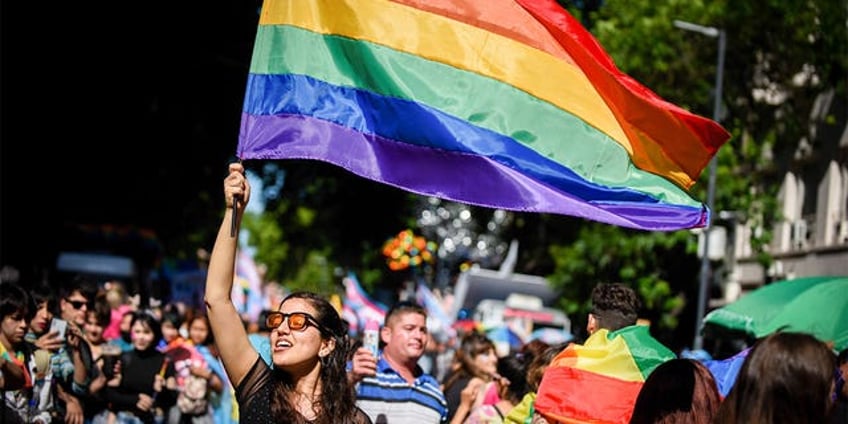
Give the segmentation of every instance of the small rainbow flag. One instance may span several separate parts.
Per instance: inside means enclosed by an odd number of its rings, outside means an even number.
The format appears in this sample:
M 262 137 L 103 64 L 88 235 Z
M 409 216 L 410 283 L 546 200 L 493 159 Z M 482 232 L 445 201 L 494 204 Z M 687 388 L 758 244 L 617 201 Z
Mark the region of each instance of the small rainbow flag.
M 610 57 L 586 29 L 553 0 L 267 0 L 263 3 L 247 84 L 237 154 L 241 159 L 312 159 L 332 163 L 358 175 L 412 192 L 475 205 L 519 211 L 563 214 L 626 227 L 649 230 L 673 230 L 705 226 L 709 211 L 687 192 L 729 134 L 716 123 L 667 102 L 617 69 Z
M 611 332 L 603 328 L 590 336 L 583 345 L 571 344 L 557 355 L 545 371 L 534 406 L 535 410 L 552 422 L 573 423 L 628 423 L 639 392 L 646 379 L 655 368 L 665 361 L 675 358 L 675 354 L 652 337 L 647 326 L 635 325 Z

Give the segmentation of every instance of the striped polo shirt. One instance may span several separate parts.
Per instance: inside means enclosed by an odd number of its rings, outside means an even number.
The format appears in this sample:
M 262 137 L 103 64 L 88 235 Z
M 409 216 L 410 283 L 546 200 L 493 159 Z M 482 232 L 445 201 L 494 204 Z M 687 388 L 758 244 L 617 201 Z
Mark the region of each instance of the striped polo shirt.
M 410 384 L 385 361 L 381 355 L 377 365 L 377 375 L 363 378 L 357 385 L 357 406 L 367 413 L 374 424 L 390 424 L 394 423 L 413 424 L 419 424 L 447 423 L 447 402 L 439 386 L 439 382 L 431 375 L 425 374 L 421 368 L 417 366 L 415 372 L 417 376 L 414 383 Z

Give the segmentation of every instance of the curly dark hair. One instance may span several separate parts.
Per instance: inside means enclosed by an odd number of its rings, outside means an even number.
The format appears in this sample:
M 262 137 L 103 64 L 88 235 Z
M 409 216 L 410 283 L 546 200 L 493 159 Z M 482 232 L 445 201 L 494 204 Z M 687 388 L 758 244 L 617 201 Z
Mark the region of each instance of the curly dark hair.
M 595 318 L 598 323 L 598 327 L 613 331 L 636 324 L 638 316 L 638 312 L 641 306 L 638 296 L 632 288 L 620 283 L 603 283 L 594 287 L 591 295 L 592 307 L 591 313 Z
M 335 347 L 331 353 L 321 360 L 320 379 L 322 383 L 321 399 L 314 405 L 318 415 L 314 421 L 308 421 L 296 411 L 295 407 L 290 401 L 290 393 L 295 389 L 293 377 L 285 371 L 274 368 L 274 383 L 271 404 L 272 416 L 292 418 L 289 422 L 297 424 L 303 423 L 322 424 L 338 423 L 343 424 L 368 422 L 362 420 L 364 413 L 356 407 L 355 387 L 347 382 L 346 363 L 348 356 L 348 349 L 351 344 L 341 318 L 335 308 L 320 295 L 309 292 L 293 292 L 283 299 L 281 306 L 291 299 L 301 299 L 307 301 L 316 311 L 315 319 L 322 325 L 318 328 L 324 340 L 335 339 Z

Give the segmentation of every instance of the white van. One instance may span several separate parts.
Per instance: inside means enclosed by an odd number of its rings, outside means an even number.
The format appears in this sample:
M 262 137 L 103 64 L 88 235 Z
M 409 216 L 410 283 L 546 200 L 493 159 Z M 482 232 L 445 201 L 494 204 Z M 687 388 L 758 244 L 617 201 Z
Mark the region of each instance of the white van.
M 506 325 L 526 342 L 533 338 L 533 334 L 541 334 L 540 330 L 549 329 L 561 332 L 563 338 L 570 338 L 571 332 L 571 321 L 563 311 L 553 308 L 543 306 L 541 300 L 528 295 L 510 294 L 506 300 L 488 299 L 482 300 L 474 310 L 474 319 L 480 323 L 485 329 Z

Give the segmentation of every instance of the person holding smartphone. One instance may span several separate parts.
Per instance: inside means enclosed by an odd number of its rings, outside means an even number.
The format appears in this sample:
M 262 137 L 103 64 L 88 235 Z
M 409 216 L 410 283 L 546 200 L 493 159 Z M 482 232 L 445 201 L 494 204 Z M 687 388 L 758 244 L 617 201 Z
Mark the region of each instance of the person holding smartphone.
M 48 332 L 55 334 L 55 338 L 60 342 L 64 342 L 66 339 L 66 334 L 68 322 L 63 319 L 59 318 L 51 319 L 51 324 Z
M 350 362 L 349 379 L 356 384 L 357 394 L 357 405 L 365 411 L 374 422 L 402 422 L 410 424 L 430 424 L 447 422 L 448 412 L 448 403 L 435 377 L 425 372 L 417 363 L 423 355 L 428 341 L 427 312 L 421 305 L 407 300 L 395 303 L 386 314 L 384 324 L 378 334 L 383 347 L 375 356 L 370 349 L 363 347 L 357 349 Z
M 38 349 L 42 349 L 54 354 L 64 344 L 64 333 L 61 334 L 53 328 L 54 316 L 54 311 L 57 305 L 56 297 L 51 288 L 45 283 L 33 285 L 30 292 L 31 301 L 34 308 L 31 312 L 29 319 L 29 327 L 25 340 L 33 345 Z
M 34 307 L 28 315 L 29 326 L 25 339 L 32 347 L 32 353 L 29 359 L 30 372 L 33 379 L 33 392 L 30 407 L 30 416 L 33 422 L 41 421 L 46 423 L 50 422 L 55 411 L 56 400 L 54 384 L 53 370 L 50 364 L 51 357 L 56 354 L 65 343 L 64 326 L 61 335 L 55 323 L 60 322 L 65 325 L 67 324 L 58 318 L 54 319 L 53 311 L 56 306 L 56 298 L 51 288 L 45 284 L 36 284 L 30 290 L 31 303 Z
M 89 394 L 89 386 L 92 380 L 99 374 L 94 368 L 90 349 L 83 336 L 83 329 L 86 313 L 96 292 L 96 284 L 82 276 L 78 276 L 61 285 L 59 292 L 57 319 L 67 322 L 64 343 L 51 358 L 51 366 L 56 384 L 57 394 L 56 410 L 58 415 L 65 418 L 65 422 L 69 424 L 82 424 L 84 420 L 84 409 L 81 399 Z

